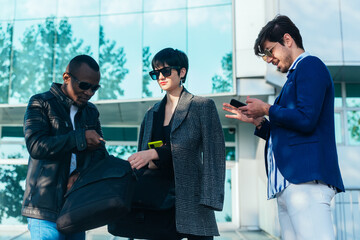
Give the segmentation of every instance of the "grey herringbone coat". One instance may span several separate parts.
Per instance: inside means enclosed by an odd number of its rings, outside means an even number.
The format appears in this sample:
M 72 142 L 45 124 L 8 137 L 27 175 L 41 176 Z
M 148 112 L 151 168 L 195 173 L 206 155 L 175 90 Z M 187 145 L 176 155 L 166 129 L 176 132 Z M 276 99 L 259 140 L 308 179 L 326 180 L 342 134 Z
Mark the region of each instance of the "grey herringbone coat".
M 214 236 L 219 235 L 215 217 L 214 210 L 222 211 L 224 196 L 225 166 L 225 146 L 222 128 L 216 108 L 213 100 L 207 98 L 195 96 L 184 90 L 179 100 L 178 105 L 174 114 L 172 127 L 170 135 L 171 148 L 175 178 L 175 186 L 176 198 L 175 202 L 176 212 L 176 225 L 177 231 L 181 233 L 205 236 Z M 141 126 L 139 141 L 139 151 L 148 149 L 147 144 L 151 139 L 154 112 L 159 111 L 160 101 L 147 111 Z

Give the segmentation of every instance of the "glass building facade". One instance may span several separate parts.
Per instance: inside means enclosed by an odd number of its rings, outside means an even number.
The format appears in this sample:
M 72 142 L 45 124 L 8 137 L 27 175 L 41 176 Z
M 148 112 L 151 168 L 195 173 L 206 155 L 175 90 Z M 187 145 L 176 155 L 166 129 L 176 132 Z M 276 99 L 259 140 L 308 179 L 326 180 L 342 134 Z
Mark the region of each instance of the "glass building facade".
M 102 87 L 94 97 L 93 100 L 124 99 L 158 97 L 162 95 L 156 82 L 151 80 L 148 74 L 151 68 L 151 60 L 155 53 L 166 47 L 176 48 L 187 53 L 190 63 L 186 86 L 192 89 L 194 94 L 207 94 L 233 91 L 232 57 L 233 47 L 232 0 L 195 1 L 185 0 L 170 1 L 164 0 L 151 1 L 143 0 L 123 0 L 119 1 L 99 0 L 56 0 L 52 1 L 42 0 L 1 0 L 0 21 L 0 95 L 0 103 L 26 103 L 31 95 L 48 90 L 52 82 L 62 82 L 62 75 L 70 59 L 79 54 L 90 54 L 100 65 L 102 74 L 101 83 Z
M 341 147 L 354 149 L 360 145 L 360 48 L 358 42 L 360 31 L 359 19 L 360 1 L 356 0 L 305 1 L 289 0 L 266 1 L 259 7 L 241 0 L 15 0 L 0 0 L 0 110 L 27 103 L 31 95 L 49 90 L 52 82 L 62 83 L 62 75 L 70 59 L 79 54 L 89 54 L 99 63 L 101 70 L 101 87 L 91 101 L 104 105 L 119 101 L 143 102 L 156 100 L 163 96 L 156 82 L 149 78 L 152 57 L 161 49 L 171 47 L 184 51 L 189 57 L 189 70 L 185 87 L 197 95 L 209 95 L 214 98 L 223 122 L 224 117 L 220 110 L 222 99 L 216 102 L 216 97 L 247 97 L 237 96 L 241 80 L 248 78 L 252 80 L 256 78 L 267 79 L 266 73 L 261 71 L 257 64 L 265 64 L 259 59 L 249 61 L 253 55 L 252 45 L 254 40 L 252 34 L 242 32 L 242 24 L 261 22 L 261 27 L 265 22 L 263 14 L 274 16 L 274 12 L 289 15 L 301 31 L 306 51 L 321 58 L 326 63 L 335 82 L 335 124 L 337 145 Z M 263 227 L 265 220 L 248 220 L 254 215 L 269 214 L 260 212 L 261 197 L 259 182 L 250 183 L 251 175 L 257 175 L 255 164 L 240 172 L 241 161 L 248 163 L 260 157 L 263 165 L 263 155 L 255 153 L 258 142 L 252 140 L 253 129 L 247 128 L 237 122 L 226 122 L 223 126 L 226 143 L 226 157 L 227 163 L 224 211 L 216 213 L 217 221 L 232 229 L 242 226 Z M 23 136 L 22 122 L 11 122 L 12 116 L 3 110 L 0 116 L 0 225 L 23 226 L 27 223 L 20 213 L 29 153 L 26 149 Z M 117 119 L 115 114 L 101 117 L 103 130 L 109 153 L 125 159 L 137 150 L 139 124 L 123 122 Z M 359 176 L 355 171 L 344 178 L 350 179 Z M 246 45 L 247 35 L 251 35 L 251 47 Z M 262 228 L 271 232 L 275 224 L 271 219 L 271 228 Z M 238 11 L 242 13 L 249 19 L 234 15 Z M 343 157 L 339 159 L 340 165 L 349 160 Z M 257 94 L 267 100 L 269 94 Z M 349 166 L 358 166 L 357 162 L 348 162 Z M 243 197 L 244 188 L 250 196 Z M 243 212 L 250 213 L 243 218 Z M 352 152 L 345 157 L 352 157 Z M 143 116 L 144 111 L 138 114 Z M 241 173 L 247 176 L 242 178 Z

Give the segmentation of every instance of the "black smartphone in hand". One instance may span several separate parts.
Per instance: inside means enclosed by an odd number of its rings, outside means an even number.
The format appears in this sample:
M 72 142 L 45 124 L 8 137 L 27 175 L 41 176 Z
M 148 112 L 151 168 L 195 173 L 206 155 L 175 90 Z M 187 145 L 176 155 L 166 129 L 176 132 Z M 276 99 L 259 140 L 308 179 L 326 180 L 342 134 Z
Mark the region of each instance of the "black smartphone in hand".
M 241 107 L 246 106 L 246 104 L 235 99 L 231 99 L 230 104 L 231 105 L 237 108 Z

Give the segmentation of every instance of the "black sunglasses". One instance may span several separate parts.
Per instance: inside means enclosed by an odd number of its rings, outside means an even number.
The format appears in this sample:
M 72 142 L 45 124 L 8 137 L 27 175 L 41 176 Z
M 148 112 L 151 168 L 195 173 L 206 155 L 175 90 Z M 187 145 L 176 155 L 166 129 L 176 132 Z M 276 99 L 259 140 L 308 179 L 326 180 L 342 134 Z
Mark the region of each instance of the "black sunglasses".
M 181 69 L 181 67 L 175 66 L 168 66 L 170 67 L 165 67 L 161 69 L 157 70 L 150 71 L 149 74 L 152 80 L 158 80 L 159 78 L 160 72 L 164 77 L 168 77 L 170 76 L 172 72 L 170 71 L 173 69 L 177 70 Z
M 91 89 L 94 94 L 101 86 L 99 85 L 93 85 L 87 82 L 83 82 L 77 79 L 74 75 L 69 72 L 66 73 L 69 75 L 77 82 L 80 89 L 85 90 Z

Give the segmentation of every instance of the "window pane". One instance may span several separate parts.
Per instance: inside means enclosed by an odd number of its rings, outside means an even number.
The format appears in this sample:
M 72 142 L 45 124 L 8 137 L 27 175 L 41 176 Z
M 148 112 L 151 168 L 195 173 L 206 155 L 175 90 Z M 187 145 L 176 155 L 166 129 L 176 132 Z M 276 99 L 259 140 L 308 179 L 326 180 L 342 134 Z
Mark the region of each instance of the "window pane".
M 347 107 L 360 107 L 360 84 L 346 84 L 346 103 Z
M 224 92 L 229 92 L 233 91 L 232 53 L 232 22 L 231 18 L 232 10 L 231 4 L 217 7 L 206 7 L 189 9 L 188 14 L 188 43 L 190 64 L 188 77 L 188 89 L 195 94 L 204 94 Z
M 350 145 L 360 145 L 360 111 L 348 111 L 347 114 L 348 124 L 349 142 Z
M 15 1 L 13 0 L 0 0 L 0 20 L 12 20 L 14 17 L 14 9 Z
M 335 96 L 335 101 L 334 103 L 335 107 L 341 107 L 342 105 L 342 96 L 341 85 L 340 83 L 336 83 L 334 84 Z
M 138 134 L 137 132 L 137 128 L 124 128 L 106 127 L 102 127 L 103 134 L 106 141 L 135 141 L 136 143 Z
M 336 143 L 339 144 L 343 143 L 342 135 L 341 118 L 341 114 L 339 113 L 335 113 L 335 131 Z
M 224 204 L 223 211 L 220 212 L 216 211 L 215 210 L 216 221 L 219 222 L 232 222 L 232 188 L 231 173 L 231 169 L 227 169 L 226 171 L 225 182 L 225 191 Z
M 230 4 L 233 2 L 230 0 L 188 0 L 188 6 L 189 8 L 194 7 L 204 6 L 215 5 L 226 4 Z
M 1 137 L 17 137 L 24 138 L 23 127 L 19 127 L 4 126 L 1 130 Z
M 151 1 L 143 1 L 144 6 L 144 10 L 145 12 L 162 10 L 173 9 L 185 8 L 186 6 L 186 0 L 155 0 Z
M 235 161 L 235 147 L 226 147 L 226 161 Z
M 2 137 L 1 139 L 2 143 L 0 145 L 0 158 L 3 159 L 26 159 L 30 156 L 25 145 L 25 143 L 20 143 L 24 141 L 24 138 L 16 137 Z
M 100 11 L 99 6 L 99 0 L 75 0 L 77 1 L 71 0 L 58 0 L 58 6 L 59 4 L 58 11 L 58 16 L 61 17 L 82 16 L 90 16 L 98 15 Z M 94 31 L 97 32 L 97 30 Z
M 224 136 L 226 142 L 235 142 L 235 133 L 236 129 L 234 128 L 223 128 Z
M 119 99 L 124 98 L 128 99 L 135 98 L 140 98 L 142 93 L 142 72 L 141 65 L 142 59 L 141 38 L 142 14 L 124 14 L 126 15 L 121 15 L 101 17 L 100 40 L 100 53 L 101 83 L 102 87 L 99 93 L 99 99 Z
M 40 18 L 44 18 L 52 16 L 56 16 L 56 1 L 42 0 L 16 0 L 16 7 L 15 18 L 18 19 L 28 19 L 35 18 L 39 19 Z
M 25 182 L 27 171 L 27 165 L 0 165 L 0 214 L 0 220 L 1 224 L 10 225 L 26 224 L 26 218 L 21 215 L 21 210 L 23 197 L 25 186 Z
M 9 22 L 0 22 L 0 44 L 1 42 L 0 49 L 0 103 L 8 103 L 9 86 L 11 53 L 12 41 L 11 37 L 13 30 L 13 24 Z
M 21 21 L 15 22 L 14 29 L 14 46 L 13 69 L 13 77 L 11 81 L 10 103 L 26 103 L 33 94 L 42 92 L 48 90 L 51 84 L 53 77 L 53 73 L 55 30 L 55 21 L 52 17 L 45 20 L 27 21 Z
M 142 0 L 123 0 L 119 1 L 109 0 L 102 0 L 100 1 L 101 7 L 101 14 L 106 14 L 106 15 L 110 14 L 127 13 L 138 13 L 142 11 Z M 121 24 L 121 22 L 118 23 Z
M 144 16 L 144 42 L 143 49 L 148 49 L 147 55 L 150 54 L 149 60 L 151 61 L 154 55 L 161 50 L 167 47 L 171 47 L 186 52 L 186 10 L 177 10 L 175 11 L 168 11 L 145 13 Z M 146 87 L 147 90 L 152 93 L 152 97 L 160 97 L 164 95 L 161 90 L 156 81 L 148 81 Z M 190 64 L 189 68 L 191 73 L 193 68 L 191 63 L 195 61 L 190 58 Z M 143 75 L 146 75 L 145 71 Z M 145 65 L 144 69 L 147 67 Z M 193 89 L 188 89 L 191 91 Z
M 114 155 L 114 156 L 125 160 L 131 155 L 137 151 L 137 147 L 136 146 L 124 145 L 106 145 L 106 147 L 110 155 Z

